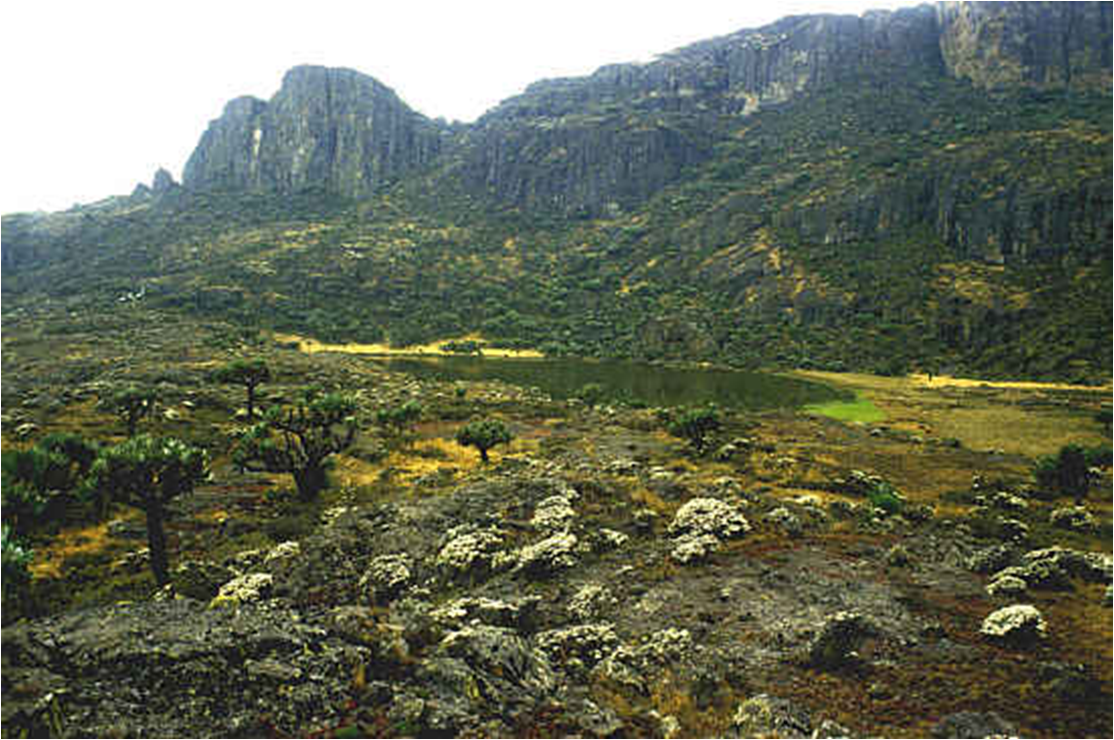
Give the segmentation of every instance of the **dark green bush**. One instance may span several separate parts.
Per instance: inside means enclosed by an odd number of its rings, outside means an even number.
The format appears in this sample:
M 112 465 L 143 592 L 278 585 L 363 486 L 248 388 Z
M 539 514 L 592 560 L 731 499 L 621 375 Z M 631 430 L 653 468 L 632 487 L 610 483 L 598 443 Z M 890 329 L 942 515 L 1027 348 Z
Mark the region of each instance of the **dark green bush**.
M 90 487 L 105 494 L 122 503 L 140 508 L 145 512 L 152 571 L 159 586 L 167 583 L 169 579 L 164 523 L 168 502 L 193 490 L 195 485 L 209 477 L 208 457 L 205 451 L 173 438 L 155 438 L 145 433 L 102 451 L 90 470 Z
M 423 410 L 421 404 L 414 400 L 410 400 L 403 404 L 388 408 L 381 409 L 376 412 L 376 422 L 380 425 L 389 429 L 396 436 L 401 436 L 408 428 L 419 420 Z
M 1033 472 L 1038 487 L 1047 495 L 1068 495 L 1080 500 L 1086 497 L 1090 484 L 1087 454 L 1083 448 L 1077 445 L 1071 444 L 1062 447 L 1057 455 L 1040 457 L 1034 467 Z
M 508 444 L 513 440 L 514 436 L 510 429 L 499 419 L 485 419 L 467 424 L 458 431 L 455 438 L 458 445 L 475 447 L 480 453 L 481 459 L 484 463 L 489 462 L 488 451 L 499 444 Z
M 904 506 L 904 499 L 899 491 L 886 481 L 878 481 L 867 491 L 866 496 L 874 508 L 879 509 L 890 515 L 900 513 Z
M 357 405 L 352 398 L 339 394 L 320 395 L 308 390 L 302 402 L 289 408 L 276 407 L 269 410 L 262 421 L 239 434 L 233 452 L 233 462 L 240 469 L 261 472 L 289 473 L 293 476 L 300 498 L 305 501 L 313 500 L 328 484 L 327 472 L 330 456 L 351 447 L 357 431 L 355 416 Z
M 703 454 L 708 444 L 710 435 L 722 427 L 722 422 L 719 410 L 715 405 L 709 404 L 705 406 L 684 409 L 674 416 L 670 416 L 667 427 L 670 434 L 677 437 L 685 439 L 690 443 L 697 454 Z

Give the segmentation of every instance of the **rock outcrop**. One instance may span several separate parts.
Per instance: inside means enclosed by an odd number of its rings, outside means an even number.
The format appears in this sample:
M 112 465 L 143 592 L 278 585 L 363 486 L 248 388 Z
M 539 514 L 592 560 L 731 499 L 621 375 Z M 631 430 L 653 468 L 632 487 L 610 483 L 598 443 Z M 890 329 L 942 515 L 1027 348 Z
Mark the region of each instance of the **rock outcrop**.
M 869 70 L 903 70 L 912 66 L 941 70 L 935 16 L 928 7 L 893 13 L 871 13 L 864 16 L 792 16 L 760 29 L 749 29 L 682 48 L 646 64 L 606 65 L 587 77 L 543 80 L 484 115 L 468 134 L 463 147 L 462 177 L 471 188 L 484 188 L 503 201 L 530 208 L 547 208 L 596 215 L 635 205 L 679 177 L 685 169 L 713 157 L 715 143 L 724 138 L 735 120 Z
M 354 197 L 366 196 L 383 188 L 403 175 L 432 161 L 440 151 L 441 133 L 439 127 L 405 105 L 392 90 L 372 78 L 351 70 L 302 65 L 286 73 L 280 90 L 269 102 L 248 96 L 230 100 L 220 118 L 213 120 L 186 165 L 183 178 L 184 186 L 195 189 L 240 189 L 285 193 L 314 188 Z
M 1111 82 L 1111 7 L 1109 3 L 995 2 L 941 2 L 938 7 L 941 51 L 948 73 L 956 77 L 968 79 L 977 86 L 991 90 L 1020 85 L 1067 88 L 1097 87 L 1109 89 Z

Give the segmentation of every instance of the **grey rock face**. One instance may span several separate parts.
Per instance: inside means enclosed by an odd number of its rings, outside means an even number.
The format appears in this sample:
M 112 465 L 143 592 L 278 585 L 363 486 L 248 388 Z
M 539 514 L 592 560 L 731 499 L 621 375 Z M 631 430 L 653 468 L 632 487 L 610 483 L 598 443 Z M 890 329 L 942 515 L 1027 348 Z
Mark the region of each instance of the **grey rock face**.
M 258 715 L 257 702 L 266 701 L 275 727 L 290 733 L 322 721 L 337 721 L 332 706 L 338 678 L 350 676 L 350 657 L 344 648 L 326 642 L 323 631 L 300 624 L 293 612 L 248 604 L 238 609 L 208 609 L 194 600 L 175 600 L 85 611 L 4 629 L 5 681 L 23 682 L 36 675 L 40 686 L 59 688 L 53 695 L 62 708 L 54 732 L 61 735 L 179 736 L 246 735 L 266 734 Z M 9 697 L 5 695 L 4 708 L 8 712 Z
M 932 737 L 939 738 L 968 738 L 1011 737 L 1015 735 L 1015 728 L 996 713 L 958 712 L 947 716 L 940 720 L 932 729 Z
M 237 98 L 227 104 L 221 117 L 212 122 L 185 166 L 184 186 L 196 189 L 241 189 L 288 193 L 313 187 L 353 197 L 369 195 L 406 173 L 432 160 L 440 150 L 441 134 L 437 126 L 406 106 L 392 90 L 370 77 L 351 70 L 304 66 L 289 70 L 278 93 L 268 102 L 250 97 Z
M 1022 84 L 1039 86 L 1080 87 L 1095 83 L 1109 87 L 1111 63 L 1110 41 L 1111 7 L 1107 3 L 947 2 L 939 4 L 937 12 L 940 25 L 940 50 L 948 72 L 953 76 L 968 79 L 978 87 L 991 89 Z

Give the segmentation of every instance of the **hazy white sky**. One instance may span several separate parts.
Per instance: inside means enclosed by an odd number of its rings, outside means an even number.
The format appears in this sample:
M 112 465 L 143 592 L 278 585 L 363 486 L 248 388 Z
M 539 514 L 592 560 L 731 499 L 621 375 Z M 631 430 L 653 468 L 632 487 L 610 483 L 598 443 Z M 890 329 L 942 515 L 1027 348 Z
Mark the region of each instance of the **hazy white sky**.
M 164 166 L 180 179 L 182 167 L 209 122 L 230 98 L 248 93 L 267 100 L 278 88 L 285 70 L 304 63 L 350 67 L 373 76 L 394 89 L 410 106 L 428 116 L 468 121 L 541 78 L 587 74 L 605 64 L 647 59 L 691 42 L 765 24 L 789 14 L 821 12 L 861 13 L 865 10 L 917 4 L 907 0 L 783 0 L 779 2 L 696 0 L 657 3 L 646 0 L 458 0 L 446 2 L 428 0 L 260 2 L 253 0 L 199 0 L 160 2 L 153 0 L 29 0 L 7 4 L 5 11 L 3 139 L 5 150 L 0 212 L 63 209 L 116 194 L 128 194 L 140 180 L 149 183 L 157 167 Z

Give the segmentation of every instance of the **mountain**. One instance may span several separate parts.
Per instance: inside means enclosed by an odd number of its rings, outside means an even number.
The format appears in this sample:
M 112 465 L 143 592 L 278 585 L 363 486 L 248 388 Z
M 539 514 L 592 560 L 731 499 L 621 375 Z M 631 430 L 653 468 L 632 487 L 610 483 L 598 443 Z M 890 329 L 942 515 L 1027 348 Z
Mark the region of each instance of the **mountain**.
M 1109 379 L 1111 368 L 1111 7 L 1109 3 L 943 3 L 892 12 L 798 16 L 686 46 L 645 64 L 608 65 L 585 77 L 539 81 L 467 126 L 427 120 L 376 79 L 350 70 L 295 67 L 271 101 L 237 98 L 205 132 L 184 170 L 183 183 L 58 214 L 4 217 L 3 296 L 18 305 L 63 300 L 104 307 L 139 284 L 157 305 L 335 340 L 415 342 L 478 332 L 493 342 L 575 354 L 901 372 L 913 367 L 1033 378 Z
M 245 96 L 229 102 L 220 118 L 213 121 L 187 162 L 183 174 L 184 185 L 191 189 L 241 189 L 288 193 L 315 186 L 359 198 L 381 189 L 438 156 L 442 132 L 424 117 L 408 108 L 390 88 L 367 76 L 351 70 L 304 66 L 290 70 L 284 77 L 280 91 L 268 102 Z

